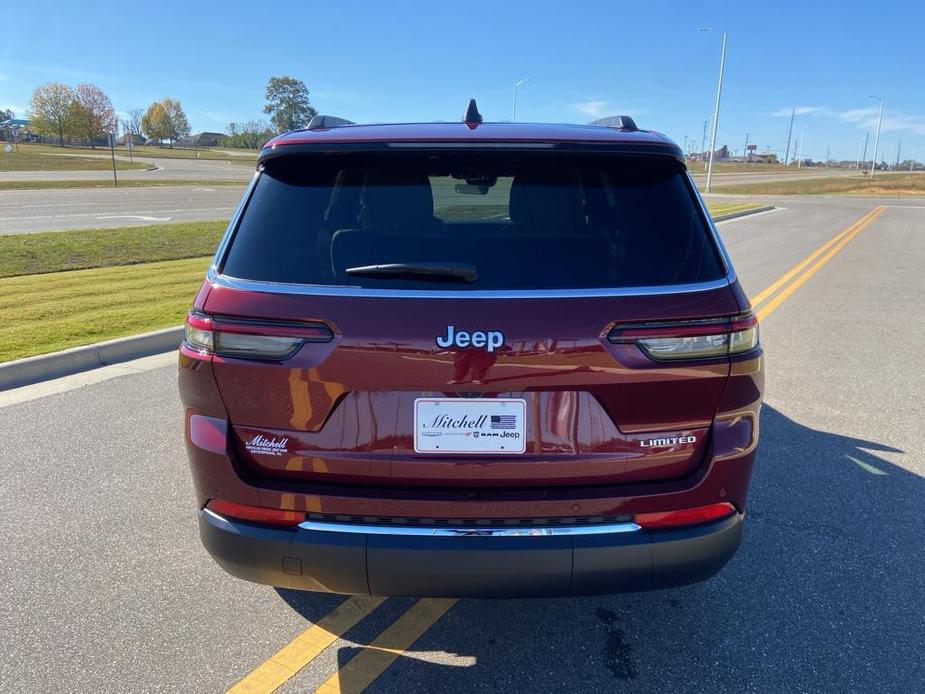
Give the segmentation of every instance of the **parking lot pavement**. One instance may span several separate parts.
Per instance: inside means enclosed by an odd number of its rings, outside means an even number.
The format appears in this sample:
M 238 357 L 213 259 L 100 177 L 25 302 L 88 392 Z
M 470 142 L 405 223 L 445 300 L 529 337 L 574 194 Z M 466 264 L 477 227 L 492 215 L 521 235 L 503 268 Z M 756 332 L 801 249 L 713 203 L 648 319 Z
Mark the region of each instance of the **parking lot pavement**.
M 117 227 L 158 223 L 228 219 L 239 202 L 246 183 L 239 186 L 167 186 L 108 189 L 65 189 L 0 191 L 0 234 L 11 234 L 86 228 Z
M 925 297 L 925 209 L 916 202 L 828 199 L 720 225 L 745 288 L 754 295 L 844 230 L 806 271 L 812 274 L 770 312 L 766 310 L 790 285 L 763 303 L 762 339 L 767 355 L 767 398 L 743 547 L 727 568 L 708 583 L 641 594 L 549 600 L 458 601 L 425 628 L 408 646 L 397 646 L 415 600 L 386 600 L 283 685 L 279 692 L 307 691 L 331 682 L 349 692 L 370 681 L 372 692 L 543 691 L 918 691 L 925 680 L 925 554 L 920 513 L 925 506 L 925 451 L 919 418 L 925 407 L 925 372 L 920 365 Z M 279 591 L 234 580 L 215 566 L 198 544 L 191 486 L 181 442 L 181 414 L 173 367 L 163 366 L 0 408 L 0 583 L 0 691 L 217 691 L 233 685 L 346 599 L 340 596 Z M 381 674 L 368 654 L 388 654 L 391 646 L 397 657 Z M 885 208 L 864 225 L 857 222 L 881 203 Z M 376 640 L 379 651 L 362 648 Z

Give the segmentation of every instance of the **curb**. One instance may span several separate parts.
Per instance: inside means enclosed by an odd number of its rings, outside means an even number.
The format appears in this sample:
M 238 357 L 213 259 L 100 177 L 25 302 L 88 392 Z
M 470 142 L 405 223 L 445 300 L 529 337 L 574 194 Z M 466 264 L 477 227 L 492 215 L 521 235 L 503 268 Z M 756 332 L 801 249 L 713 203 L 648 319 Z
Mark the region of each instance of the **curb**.
M 184 326 L 179 326 L 73 348 L 53 353 L 20 359 L 0 364 L 0 391 L 61 377 L 109 365 L 177 349 L 184 336 Z
M 753 208 L 718 216 L 713 218 L 714 223 L 725 221 L 763 212 L 770 211 L 777 208 L 773 205 L 764 206 Z

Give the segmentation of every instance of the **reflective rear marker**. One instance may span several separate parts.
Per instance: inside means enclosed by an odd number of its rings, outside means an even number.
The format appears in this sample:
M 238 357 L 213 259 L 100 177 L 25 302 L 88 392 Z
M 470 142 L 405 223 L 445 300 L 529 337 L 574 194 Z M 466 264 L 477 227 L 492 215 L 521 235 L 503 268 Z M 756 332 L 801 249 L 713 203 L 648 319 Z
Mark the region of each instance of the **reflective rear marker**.
M 353 596 L 342 603 L 324 617 L 307 629 L 228 690 L 231 694 L 252 694 L 272 692 L 293 677 L 304 667 L 338 639 L 347 631 L 366 617 L 383 602 L 385 598 L 369 596 Z

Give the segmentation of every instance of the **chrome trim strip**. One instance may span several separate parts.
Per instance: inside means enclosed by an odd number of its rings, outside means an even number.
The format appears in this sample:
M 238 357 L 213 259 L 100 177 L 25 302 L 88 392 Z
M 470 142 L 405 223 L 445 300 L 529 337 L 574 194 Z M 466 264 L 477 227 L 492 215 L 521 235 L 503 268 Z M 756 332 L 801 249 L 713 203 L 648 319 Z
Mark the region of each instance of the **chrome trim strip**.
M 444 537 L 526 537 L 594 535 L 627 533 L 639 531 L 642 527 L 632 522 L 610 524 L 579 526 L 545 527 L 534 526 L 524 527 L 482 527 L 478 526 L 451 528 L 439 527 L 369 525 L 312 521 L 308 520 L 298 525 L 298 529 L 319 532 L 347 533 L 378 535 Z
M 597 298 L 633 296 L 669 295 L 716 290 L 726 287 L 735 279 L 734 273 L 719 279 L 706 282 L 661 286 L 551 290 L 545 289 L 523 290 L 422 290 L 396 289 L 375 289 L 334 285 L 300 285 L 235 278 L 220 274 L 214 264 L 208 269 L 208 280 L 214 284 L 230 288 L 257 292 L 302 295 L 383 298 L 401 299 L 408 298 L 441 299 L 512 299 Z

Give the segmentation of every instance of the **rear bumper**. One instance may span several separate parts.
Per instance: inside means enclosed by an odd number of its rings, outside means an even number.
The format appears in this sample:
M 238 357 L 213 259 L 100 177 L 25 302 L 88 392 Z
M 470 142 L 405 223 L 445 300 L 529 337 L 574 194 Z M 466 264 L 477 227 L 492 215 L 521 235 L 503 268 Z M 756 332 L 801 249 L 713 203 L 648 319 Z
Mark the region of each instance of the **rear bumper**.
M 357 532 L 342 532 L 266 527 L 230 520 L 205 509 L 199 513 L 200 534 L 205 548 L 228 573 L 245 580 L 280 587 L 350 594 L 370 594 L 388 596 L 469 597 L 532 597 L 615 593 L 673 587 L 707 579 L 719 571 L 735 553 L 741 541 L 743 515 L 738 513 L 717 522 L 671 530 L 623 532 L 585 535 L 492 537 L 443 537 Z

